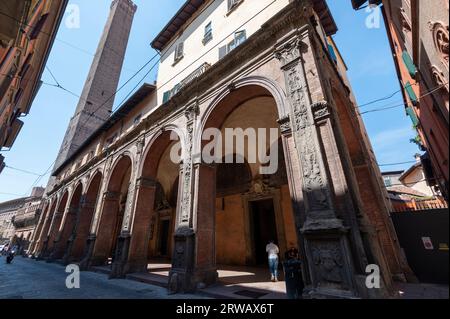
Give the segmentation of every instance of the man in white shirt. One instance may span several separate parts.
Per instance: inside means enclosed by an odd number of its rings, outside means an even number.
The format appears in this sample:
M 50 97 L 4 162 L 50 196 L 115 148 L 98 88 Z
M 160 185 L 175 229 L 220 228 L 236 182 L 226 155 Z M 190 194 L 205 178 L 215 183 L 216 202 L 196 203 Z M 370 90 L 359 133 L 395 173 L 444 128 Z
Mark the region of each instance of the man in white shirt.
M 279 259 L 278 255 L 279 253 L 279 249 L 277 245 L 275 245 L 274 241 L 270 241 L 270 242 L 266 247 L 266 251 L 268 254 L 269 267 L 271 274 L 271 278 L 272 282 L 277 282 L 278 280 L 278 267 Z

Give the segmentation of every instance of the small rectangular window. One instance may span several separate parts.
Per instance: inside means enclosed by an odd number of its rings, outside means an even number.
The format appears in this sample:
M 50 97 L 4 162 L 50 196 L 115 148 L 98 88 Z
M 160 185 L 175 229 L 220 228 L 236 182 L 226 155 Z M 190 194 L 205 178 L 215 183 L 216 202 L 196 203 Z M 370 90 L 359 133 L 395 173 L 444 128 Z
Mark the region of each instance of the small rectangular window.
M 212 22 L 209 22 L 205 27 L 205 32 L 203 42 L 203 44 L 205 44 L 212 40 L 213 36 L 212 31 Z
M 181 42 L 176 46 L 175 51 L 175 62 L 177 62 L 183 58 L 184 54 L 184 42 Z

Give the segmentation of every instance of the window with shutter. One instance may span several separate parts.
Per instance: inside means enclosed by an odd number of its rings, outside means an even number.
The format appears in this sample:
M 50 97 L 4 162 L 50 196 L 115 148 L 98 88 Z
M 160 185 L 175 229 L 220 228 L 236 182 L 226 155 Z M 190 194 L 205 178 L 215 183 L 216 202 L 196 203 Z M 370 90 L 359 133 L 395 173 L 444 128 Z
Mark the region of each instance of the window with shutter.
M 219 60 L 220 60 L 226 56 L 227 54 L 227 46 L 225 45 L 226 46 L 219 47 Z
M 177 62 L 183 58 L 184 54 L 184 42 L 181 42 L 176 46 L 175 51 L 175 62 Z
M 328 48 L 330 56 L 335 63 L 337 64 L 337 57 L 333 47 L 331 44 L 328 44 Z
M 212 22 L 209 22 L 205 27 L 205 32 L 203 42 L 203 44 L 205 44 L 212 40 L 213 36 L 212 31 Z
M 411 57 L 407 51 L 403 51 L 402 57 L 405 65 L 409 73 L 413 79 L 416 75 L 417 71 L 417 69 Z
M 163 96 L 163 104 L 169 101 L 170 97 L 170 91 L 168 91 L 164 93 Z
M 406 110 L 407 113 L 413 123 L 414 127 L 417 127 L 419 124 L 419 120 L 413 109 L 410 107 L 409 106 Z
M 417 105 L 419 102 L 419 101 L 410 82 L 407 82 L 405 86 L 405 89 L 413 105 Z

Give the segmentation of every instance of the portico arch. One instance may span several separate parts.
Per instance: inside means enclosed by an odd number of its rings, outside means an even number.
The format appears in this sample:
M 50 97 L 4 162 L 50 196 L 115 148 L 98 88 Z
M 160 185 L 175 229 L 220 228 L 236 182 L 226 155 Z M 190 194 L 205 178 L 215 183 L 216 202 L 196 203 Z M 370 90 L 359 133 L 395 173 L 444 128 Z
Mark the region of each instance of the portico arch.
M 128 272 L 138 272 L 147 271 L 148 264 L 155 258 L 161 257 L 166 258 L 170 257 L 171 242 L 176 212 L 176 207 L 170 205 L 169 201 L 170 195 L 168 192 L 179 175 L 179 163 L 174 162 L 170 155 L 173 148 L 182 138 L 178 130 L 174 127 L 167 127 L 156 134 L 151 140 L 144 154 L 144 158 L 137 184 L 137 196 L 135 212 L 131 232 L 131 239 L 128 260 L 125 271 Z M 164 238 L 160 237 L 162 219 L 164 219 L 164 230 L 165 234 Z M 159 249 L 162 247 L 168 248 L 162 256 Z
M 102 209 L 97 231 L 97 236 L 91 261 L 91 266 L 112 264 L 114 260 L 118 238 L 120 234 L 127 202 L 131 176 L 133 167 L 131 157 L 126 154 L 122 154 L 113 166 L 110 177 L 108 181 L 106 190 L 103 197 Z
M 51 252 L 54 247 L 59 231 L 60 227 L 69 197 L 69 190 L 65 190 L 60 200 L 57 204 L 56 209 L 53 215 L 52 220 L 49 231 L 49 237 L 47 247 L 47 252 Z
M 83 186 L 80 181 L 75 188 L 70 199 L 69 205 L 65 212 L 60 229 L 60 233 L 58 241 L 58 244 L 55 248 L 53 258 L 57 260 L 62 258 L 65 254 L 69 246 L 69 241 L 71 241 L 74 234 L 75 229 L 77 220 L 77 215 L 79 211 L 81 198 L 83 191 Z
M 72 250 L 70 253 L 71 257 L 71 260 L 77 261 L 81 260 L 86 249 L 86 244 L 89 234 L 91 225 L 95 210 L 96 205 L 101 195 L 99 194 L 103 176 L 101 171 L 97 171 L 90 180 L 88 184 L 87 189 L 84 195 L 84 199 L 81 203 L 78 222 Z
M 281 137 L 278 120 L 288 114 L 285 104 L 284 92 L 271 81 L 261 77 L 254 77 L 241 80 L 234 83 L 216 97 L 206 110 L 201 118 L 198 135 L 202 135 L 208 128 L 220 129 L 222 140 L 222 153 L 214 158 L 230 156 L 239 157 L 244 160 L 227 164 L 217 164 L 213 166 L 203 164 L 199 167 L 196 204 L 194 204 L 194 221 L 196 241 L 195 265 L 198 272 L 196 276 L 207 285 L 212 281 L 214 269 L 219 269 L 219 277 L 228 266 L 256 266 L 262 263 L 263 272 L 267 271 L 267 256 L 263 256 L 269 239 L 276 240 L 283 255 L 289 245 L 298 247 L 298 241 L 288 182 L 271 184 L 269 176 L 262 173 L 265 160 L 259 153 L 266 154 L 272 147 L 270 131 L 277 147 Z M 244 150 L 234 150 L 231 154 L 225 147 L 227 135 L 225 129 L 241 129 L 245 136 Z M 223 177 L 239 173 L 244 180 L 240 183 L 227 182 L 223 186 Z M 198 137 L 198 154 L 212 142 Z M 263 144 L 255 148 L 256 154 L 251 154 L 253 145 L 258 143 L 261 137 Z M 280 165 L 284 170 L 286 165 Z

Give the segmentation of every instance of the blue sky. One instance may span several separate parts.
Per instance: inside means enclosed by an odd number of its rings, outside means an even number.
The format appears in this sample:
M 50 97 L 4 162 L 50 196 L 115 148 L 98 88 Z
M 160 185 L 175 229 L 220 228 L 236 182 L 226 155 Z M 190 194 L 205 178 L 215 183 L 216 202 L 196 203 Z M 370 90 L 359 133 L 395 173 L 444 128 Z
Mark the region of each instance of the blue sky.
M 378 98 L 387 96 L 398 90 L 399 86 L 384 26 L 378 29 L 367 29 L 365 23 L 368 13 L 363 11 L 355 12 L 351 7 L 351 0 L 327 0 L 339 28 L 335 40 L 349 68 L 349 76 L 355 94 L 360 105 Z M 40 174 L 44 173 L 55 159 L 69 122 L 79 99 L 52 86 L 43 85 L 34 102 L 30 114 L 22 119 L 25 124 L 10 152 L 1 152 L 6 158 L 7 165 Z M 59 31 L 47 65 L 61 84 L 70 91 L 80 94 L 108 15 L 110 0 L 71 0 L 70 4 L 78 5 L 80 9 L 80 28 L 68 28 L 64 19 Z M 184 2 L 184 0 L 159 1 L 151 0 L 134 0 L 138 6 L 130 38 L 121 78 L 122 84 L 147 62 L 154 53 L 149 44 L 157 34 Z M 399 107 L 388 111 L 368 114 L 363 117 L 375 150 L 379 163 L 396 163 L 414 160 L 414 154 L 418 152 L 417 147 L 408 141 L 415 136 L 410 120 L 406 117 L 403 109 Z M 6 168 L 0 176 L 0 202 L 28 194 L 37 177 L 32 175 Z M 124 99 L 146 72 L 142 72 L 119 93 L 115 100 L 116 105 Z M 402 94 L 398 94 L 391 99 L 365 107 L 363 111 L 402 103 Z M 406 169 L 409 165 L 388 166 L 382 170 Z M 46 70 L 42 80 L 47 83 L 55 83 Z M 156 77 L 156 69 L 144 81 L 152 83 Z M 45 186 L 48 178 L 46 174 L 37 185 Z

